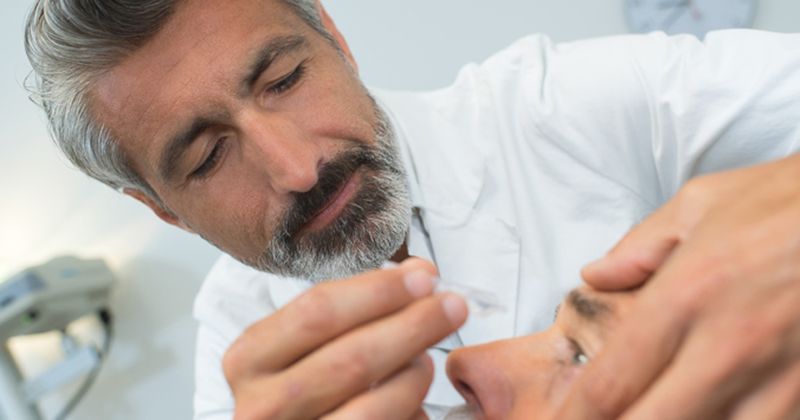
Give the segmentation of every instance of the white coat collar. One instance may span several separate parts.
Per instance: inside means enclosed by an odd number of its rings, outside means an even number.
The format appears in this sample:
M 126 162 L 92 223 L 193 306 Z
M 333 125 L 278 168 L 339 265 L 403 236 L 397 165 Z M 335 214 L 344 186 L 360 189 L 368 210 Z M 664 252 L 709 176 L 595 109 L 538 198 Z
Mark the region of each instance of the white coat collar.
M 471 97 L 457 97 L 462 90 L 415 94 L 373 92 L 388 115 L 395 130 L 409 179 L 412 204 L 418 210 L 433 249 L 432 253 L 442 278 L 478 289 L 491 291 L 497 295 L 506 308 L 505 312 L 495 314 L 485 318 L 471 317 L 457 335 L 464 345 L 473 345 L 510 337 L 514 335 L 517 309 L 518 273 L 520 247 L 515 225 L 482 208 L 480 198 L 485 186 L 487 169 L 485 145 L 480 144 L 480 140 L 491 141 L 497 134 L 492 124 L 485 123 L 492 111 L 478 108 L 485 106 Z M 311 286 L 310 282 L 300 282 L 276 277 L 270 281 L 271 296 L 276 307 L 281 307 Z M 451 106 L 441 106 L 446 100 Z
M 484 209 L 480 197 L 486 188 L 487 158 L 486 142 L 490 142 L 498 134 L 493 124 L 487 124 L 491 110 L 482 108 L 488 106 L 471 96 L 452 97 L 462 95 L 465 89 L 419 94 L 377 92 L 377 96 L 393 123 L 406 164 L 411 187 L 413 205 L 419 209 L 433 249 L 433 256 L 443 279 L 478 289 L 491 291 L 497 295 L 506 307 L 506 311 L 485 318 L 471 317 L 459 332 L 459 336 L 464 345 L 472 345 L 513 336 L 515 330 L 520 244 L 513 224 Z

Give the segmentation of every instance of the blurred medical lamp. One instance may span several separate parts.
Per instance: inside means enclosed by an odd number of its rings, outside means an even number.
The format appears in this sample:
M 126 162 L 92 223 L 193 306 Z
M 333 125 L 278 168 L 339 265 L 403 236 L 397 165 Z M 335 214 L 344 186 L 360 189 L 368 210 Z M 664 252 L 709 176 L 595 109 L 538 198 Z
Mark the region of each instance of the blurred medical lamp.
M 82 397 L 95 378 L 102 361 L 108 350 L 111 337 L 111 319 L 108 311 L 109 293 L 115 279 L 114 275 L 102 260 L 84 260 L 72 257 L 60 257 L 40 265 L 25 269 L 0 284 L 0 375 L 0 409 L 3 418 L 10 420 L 42 420 L 37 404 L 42 397 L 85 375 L 84 382 L 55 418 L 64 418 Z M 50 331 L 60 331 L 62 335 L 62 346 L 65 358 L 47 371 L 29 380 L 24 379 L 8 347 L 8 340 L 16 336 L 42 333 Z M 100 349 L 90 345 L 81 345 L 65 331 L 67 326 L 78 319 L 95 313 L 105 329 L 104 342 Z

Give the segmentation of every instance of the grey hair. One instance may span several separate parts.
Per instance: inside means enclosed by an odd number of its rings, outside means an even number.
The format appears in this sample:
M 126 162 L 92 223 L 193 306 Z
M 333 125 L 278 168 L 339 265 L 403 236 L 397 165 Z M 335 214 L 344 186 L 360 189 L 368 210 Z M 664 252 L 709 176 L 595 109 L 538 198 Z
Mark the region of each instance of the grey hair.
M 32 99 L 45 110 L 49 123 L 51 135 L 60 149 L 74 165 L 88 175 L 115 189 L 133 188 L 142 191 L 166 209 L 162 201 L 151 187 L 135 170 L 109 131 L 95 120 L 90 111 L 88 93 L 97 78 L 140 48 L 160 30 L 174 11 L 176 0 L 36 0 L 26 25 L 25 46 L 33 71 Z M 323 26 L 316 0 L 281 0 L 310 26 L 330 40 L 331 36 Z

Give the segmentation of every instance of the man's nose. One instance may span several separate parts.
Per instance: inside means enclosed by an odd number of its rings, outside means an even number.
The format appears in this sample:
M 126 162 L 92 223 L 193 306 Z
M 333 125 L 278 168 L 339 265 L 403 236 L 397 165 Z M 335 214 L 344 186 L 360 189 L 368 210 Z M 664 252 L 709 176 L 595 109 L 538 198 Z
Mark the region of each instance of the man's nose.
M 272 189 L 279 193 L 307 192 L 317 184 L 319 172 L 324 162 L 323 150 L 320 144 L 314 140 L 311 134 L 306 132 L 289 118 L 278 115 L 266 115 L 259 113 L 253 113 L 243 117 L 242 129 L 245 134 L 246 153 L 251 156 L 244 156 L 261 173 L 268 177 Z
M 447 362 L 447 373 L 450 380 L 458 391 L 473 408 L 478 408 L 486 420 L 507 418 L 511 410 L 513 401 L 513 391 L 510 381 L 504 373 L 503 358 L 498 358 L 498 353 L 491 344 L 481 346 L 469 347 L 450 352 Z

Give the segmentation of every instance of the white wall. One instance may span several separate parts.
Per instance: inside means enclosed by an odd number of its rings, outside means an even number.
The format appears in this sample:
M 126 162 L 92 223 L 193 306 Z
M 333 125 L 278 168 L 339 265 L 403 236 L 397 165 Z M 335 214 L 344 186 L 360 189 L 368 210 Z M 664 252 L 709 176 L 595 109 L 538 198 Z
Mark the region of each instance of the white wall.
M 194 325 L 190 315 L 191 303 L 203 275 L 218 254 L 213 248 L 175 229 L 163 226 L 143 207 L 70 169 L 48 140 L 42 115 L 28 99 L 21 86 L 28 69 L 22 46 L 22 29 L 28 1 L 5 1 L 0 8 L 0 49 L 6 58 L 0 65 L 0 140 L 3 152 L 0 158 L 0 274 L 59 253 L 106 257 L 117 271 L 121 280 L 113 296 L 113 309 L 117 318 L 117 338 L 109 361 L 95 387 L 77 411 L 75 419 L 189 419 L 191 407 Z M 463 63 L 482 59 L 522 35 L 533 32 L 547 32 L 557 41 L 625 32 L 621 0 L 502 0 L 480 1 L 450 0 L 326 0 L 327 6 L 351 44 L 368 85 L 408 89 L 430 88 L 445 85 Z M 800 31 L 800 3 L 795 0 L 762 0 L 755 26 L 782 31 Z M 47 357 L 31 347 L 25 358 L 25 365 L 36 370 Z M 50 413 L 58 399 L 50 399 L 46 407 Z
M 116 316 L 117 335 L 110 358 L 94 388 L 76 412 L 75 419 L 184 419 L 190 417 L 191 410 L 194 325 L 190 311 L 193 297 L 203 276 L 217 255 L 216 250 L 187 234 L 161 225 L 144 207 L 71 169 L 57 153 L 47 135 L 43 115 L 28 99 L 21 85 L 29 70 L 22 45 L 24 19 L 31 1 L 4 1 L 0 7 L 0 49 L 5 57 L 0 65 L 0 200 L 0 272 L 62 253 L 106 257 L 119 275 L 120 281 L 113 295 L 112 308 Z M 21 356 L 32 371 L 41 368 L 42 361 L 52 357 L 32 342 Z M 61 402 L 57 397 L 46 400 L 48 419 Z
M 394 0 L 330 0 L 325 3 L 347 38 L 360 64 L 363 78 L 371 85 L 389 88 L 410 89 L 431 88 L 448 84 L 463 63 L 480 60 L 524 35 L 534 32 L 546 33 L 557 42 L 626 32 L 623 10 L 624 0 Z M 796 0 L 760 0 L 754 27 L 778 31 L 796 31 L 800 29 L 800 3 Z

